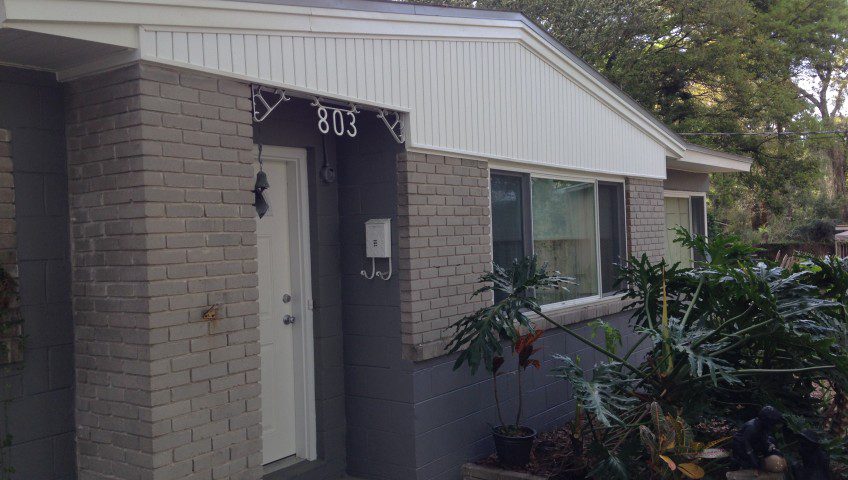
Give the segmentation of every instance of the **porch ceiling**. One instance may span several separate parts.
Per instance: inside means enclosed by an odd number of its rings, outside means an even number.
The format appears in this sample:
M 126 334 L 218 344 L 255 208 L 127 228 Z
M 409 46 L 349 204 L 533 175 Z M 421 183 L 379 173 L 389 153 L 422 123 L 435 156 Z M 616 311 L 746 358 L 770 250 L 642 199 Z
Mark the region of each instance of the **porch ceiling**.
M 60 36 L 18 29 L 0 27 L 0 64 L 19 66 L 54 72 L 67 71 L 82 65 L 88 65 L 132 50 L 119 46 Z

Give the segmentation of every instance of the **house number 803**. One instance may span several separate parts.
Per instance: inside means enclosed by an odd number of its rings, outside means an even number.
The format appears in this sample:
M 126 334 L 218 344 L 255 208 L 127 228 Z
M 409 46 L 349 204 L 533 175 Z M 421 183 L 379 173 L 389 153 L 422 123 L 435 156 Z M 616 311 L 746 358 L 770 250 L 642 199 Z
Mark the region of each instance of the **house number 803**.
M 355 106 L 350 110 L 332 107 L 328 107 L 316 102 L 318 115 L 318 128 L 321 133 L 325 134 L 329 133 L 331 129 L 335 135 L 340 136 L 347 135 L 354 138 L 357 134 L 356 121 L 356 114 L 358 111 Z

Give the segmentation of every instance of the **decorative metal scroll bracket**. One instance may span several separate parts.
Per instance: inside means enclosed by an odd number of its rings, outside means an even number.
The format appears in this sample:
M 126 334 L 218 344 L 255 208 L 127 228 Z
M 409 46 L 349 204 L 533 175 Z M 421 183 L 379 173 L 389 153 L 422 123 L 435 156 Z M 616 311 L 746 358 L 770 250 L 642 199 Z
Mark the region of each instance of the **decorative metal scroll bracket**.
M 381 119 L 388 130 L 397 143 L 402 144 L 405 142 L 403 123 L 400 114 L 397 112 L 380 109 L 376 117 Z M 394 121 L 389 121 L 388 116 L 393 114 L 394 118 Z
M 253 119 L 257 122 L 263 122 L 274 110 L 278 106 L 283 102 L 291 100 L 286 94 L 284 90 L 278 88 L 274 89 L 268 87 L 264 87 L 260 85 L 251 85 L 253 112 Z M 271 102 L 268 101 L 263 94 L 263 92 L 270 93 L 278 97 Z

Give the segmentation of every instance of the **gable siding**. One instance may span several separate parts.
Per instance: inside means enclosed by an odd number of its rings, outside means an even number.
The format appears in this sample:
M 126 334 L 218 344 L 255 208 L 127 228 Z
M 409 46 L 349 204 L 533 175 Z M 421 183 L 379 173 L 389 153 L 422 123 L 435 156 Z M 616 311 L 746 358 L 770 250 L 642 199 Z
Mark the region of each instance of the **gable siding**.
M 665 148 L 550 63 L 517 41 L 446 39 L 373 38 L 144 30 L 141 35 L 141 54 L 146 59 L 197 67 L 310 93 L 388 107 L 408 113 L 408 147 L 455 153 L 459 156 L 494 158 L 594 172 L 643 177 L 665 178 Z

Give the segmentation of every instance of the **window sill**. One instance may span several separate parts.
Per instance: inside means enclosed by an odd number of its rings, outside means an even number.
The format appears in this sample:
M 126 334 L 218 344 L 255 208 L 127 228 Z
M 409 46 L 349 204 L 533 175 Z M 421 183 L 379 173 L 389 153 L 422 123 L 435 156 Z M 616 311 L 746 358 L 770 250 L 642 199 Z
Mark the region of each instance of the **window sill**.
M 564 303 L 547 305 L 542 307 L 542 312 L 549 317 L 564 325 L 569 325 L 613 315 L 622 312 L 629 302 L 624 299 L 622 294 L 605 297 L 591 297 Z M 536 314 L 529 314 L 528 318 L 539 328 L 545 329 L 554 327 Z

